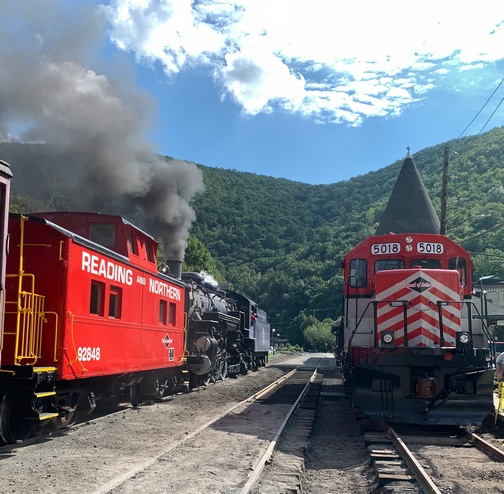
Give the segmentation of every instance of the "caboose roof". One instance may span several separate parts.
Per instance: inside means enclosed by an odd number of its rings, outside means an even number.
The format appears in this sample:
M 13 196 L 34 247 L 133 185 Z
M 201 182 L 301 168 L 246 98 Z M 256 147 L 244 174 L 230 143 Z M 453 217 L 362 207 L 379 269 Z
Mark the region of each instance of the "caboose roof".
M 96 251 L 100 252 L 110 257 L 123 262 L 129 263 L 129 260 L 127 256 L 122 255 L 115 251 L 103 246 L 65 228 L 36 213 L 28 215 L 29 222 L 30 221 L 41 223 L 50 227 L 67 237 L 72 239 L 76 243 L 91 248 Z M 11 214 L 11 216 L 15 217 L 20 215 Z
M 155 255 L 158 247 L 158 242 L 152 237 L 120 216 L 85 212 L 44 212 L 40 213 L 32 213 L 27 217 L 32 221 L 43 222 L 64 235 L 73 239 L 75 243 L 94 249 L 118 260 L 124 261 L 141 268 L 151 271 L 157 271 Z M 114 225 L 113 229 L 109 230 L 106 225 Z
M 55 224 L 59 225 L 72 232 L 80 234 L 78 230 L 84 230 L 90 222 L 95 223 L 116 223 L 125 225 L 132 228 L 137 232 L 148 238 L 157 244 L 157 241 L 149 234 L 119 215 L 115 215 L 89 212 L 79 212 L 55 211 L 53 212 L 42 212 L 30 213 L 30 216 L 42 217 Z M 86 235 L 80 235 L 86 238 Z

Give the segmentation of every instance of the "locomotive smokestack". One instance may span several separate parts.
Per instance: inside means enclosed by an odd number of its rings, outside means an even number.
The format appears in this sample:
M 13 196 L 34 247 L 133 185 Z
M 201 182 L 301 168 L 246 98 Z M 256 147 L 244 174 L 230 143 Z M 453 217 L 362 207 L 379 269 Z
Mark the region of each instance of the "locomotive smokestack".
M 178 279 L 181 279 L 182 273 L 182 266 L 183 262 L 179 260 L 167 260 L 166 263 L 169 269 L 170 273 L 171 276 Z

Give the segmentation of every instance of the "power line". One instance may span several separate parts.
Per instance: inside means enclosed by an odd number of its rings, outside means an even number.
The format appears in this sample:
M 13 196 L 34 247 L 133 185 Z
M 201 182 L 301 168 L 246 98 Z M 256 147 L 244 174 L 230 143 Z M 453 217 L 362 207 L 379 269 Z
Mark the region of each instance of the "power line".
M 490 258 L 499 259 L 504 259 L 504 255 L 490 254 L 477 252 L 473 252 L 469 251 L 469 252 L 473 257 L 476 256 L 486 257 Z
M 478 134 L 479 136 L 484 129 L 490 120 L 493 116 L 504 100 L 504 98 L 503 97 L 487 121 Z
M 483 235 L 494 231 L 504 226 L 504 222 L 492 226 L 494 227 L 474 235 L 463 240 L 458 242 L 460 244 L 464 243 L 470 240 L 472 240 Z
M 497 91 L 504 81 L 504 79 L 502 79 L 493 92 L 475 116 L 458 137 L 459 138 L 462 136 L 475 120 L 491 99 Z M 493 114 L 492 112 L 492 117 L 495 112 L 495 110 Z M 488 122 L 488 120 L 485 125 L 485 127 Z M 483 129 L 479 132 L 481 133 Z M 500 102 L 499 105 L 497 106 L 500 106 Z M 501 102 L 502 104 L 502 99 Z
M 478 199 L 471 203 L 472 207 L 476 206 L 480 203 L 487 198 L 487 196 L 504 185 L 504 182 L 501 182 L 487 191 L 487 193 L 483 195 Z M 474 219 L 472 215 L 470 212 L 471 216 L 453 226 L 450 226 L 451 231 L 452 230 L 464 224 L 469 221 L 471 221 Z

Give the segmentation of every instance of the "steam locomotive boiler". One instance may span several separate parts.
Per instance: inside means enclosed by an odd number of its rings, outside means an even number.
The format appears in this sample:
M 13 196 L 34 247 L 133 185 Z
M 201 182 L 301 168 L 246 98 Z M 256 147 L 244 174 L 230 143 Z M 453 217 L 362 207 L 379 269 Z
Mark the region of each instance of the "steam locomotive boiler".
M 182 273 L 182 279 L 191 287 L 187 290 L 189 313 L 188 311 L 187 364 L 192 376 L 191 386 L 196 386 L 209 381 L 246 373 L 250 370 L 255 370 L 266 364 L 270 345 L 270 326 L 267 322 L 266 314 L 251 299 L 232 291 L 226 290 L 204 273 Z
M 351 390 L 354 405 L 373 418 L 407 423 L 464 425 L 481 422 L 486 415 L 494 410 L 493 399 L 494 356 L 491 347 L 492 338 L 483 318 L 471 296 L 472 261 L 468 252 L 446 236 L 439 234 L 440 223 L 409 151 L 402 168 L 376 233 L 359 244 L 346 255 L 342 262 L 344 277 L 344 313 L 336 325 L 336 349 L 346 383 Z

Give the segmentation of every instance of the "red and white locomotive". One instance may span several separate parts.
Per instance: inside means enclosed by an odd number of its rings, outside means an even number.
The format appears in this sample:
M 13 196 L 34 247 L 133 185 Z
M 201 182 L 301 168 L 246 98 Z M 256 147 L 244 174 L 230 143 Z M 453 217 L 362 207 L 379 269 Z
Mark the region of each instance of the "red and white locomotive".
M 230 295 L 214 292 L 182 280 L 180 276 L 181 263 L 172 264 L 173 277 L 158 271 L 156 260 L 157 240 L 118 216 L 90 213 L 54 212 L 10 216 L 7 229 L 10 171 L 6 163 L 0 162 L 1 215 L 3 220 L 1 271 L 6 276 L 0 292 L 5 301 L 0 377 L 0 437 L 7 443 L 23 441 L 45 424 L 60 428 L 73 424 L 78 414 L 93 411 L 98 397 L 119 394 L 135 404 L 148 400 L 158 399 L 174 390 L 202 384 L 213 378 L 225 378 L 229 362 L 239 361 L 241 374 L 266 363 L 269 346 L 269 326 L 266 320 L 258 338 L 254 332 L 254 322 Z M 248 312 L 258 309 L 256 304 L 245 297 Z M 217 298 L 226 302 L 221 305 L 200 303 Z
M 463 424 L 478 423 L 493 410 L 493 353 L 489 347 L 492 340 L 483 319 L 471 297 L 472 261 L 468 252 L 446 236 L 439 234 L 439 222 L 412 158 L 408 153 L 376 234 L 366 239 L 349 252 L 342 262 L 344 277 L 344 316 L 336 323 L 337 349 L 346 382 L 352 389 L 353 404 L 372 418 L 420 424 Z

